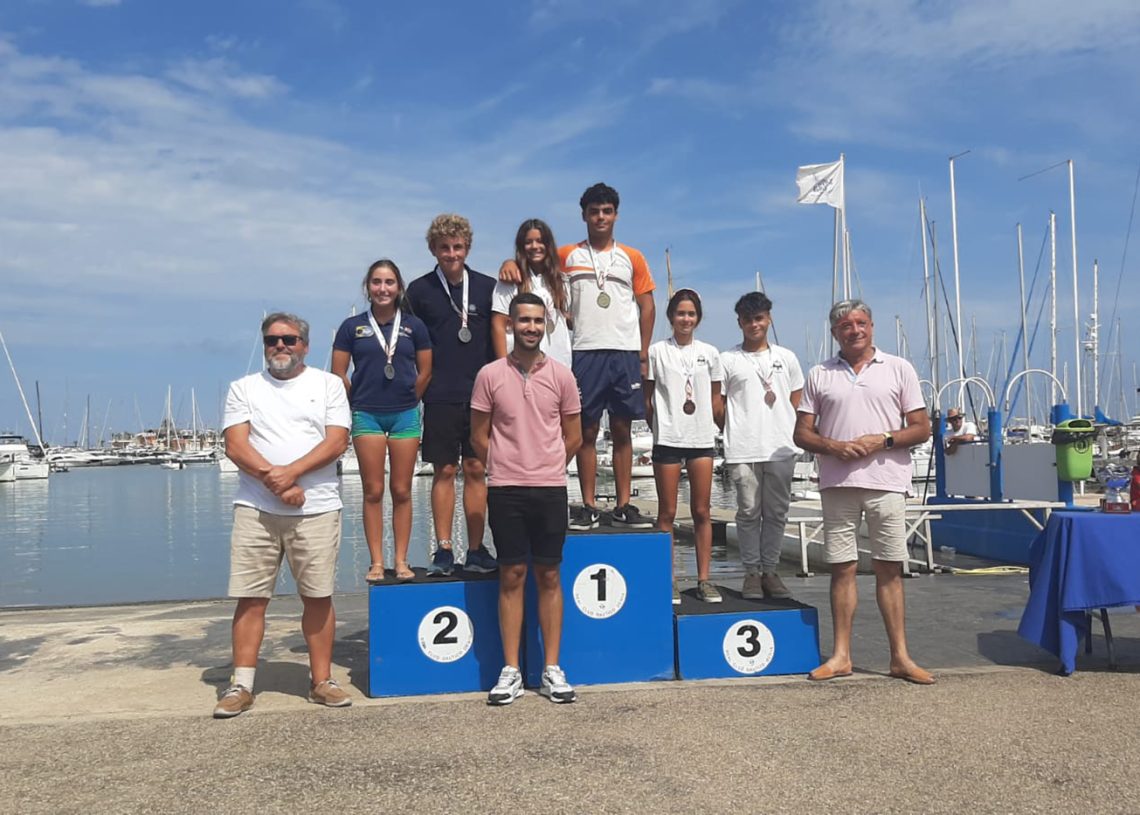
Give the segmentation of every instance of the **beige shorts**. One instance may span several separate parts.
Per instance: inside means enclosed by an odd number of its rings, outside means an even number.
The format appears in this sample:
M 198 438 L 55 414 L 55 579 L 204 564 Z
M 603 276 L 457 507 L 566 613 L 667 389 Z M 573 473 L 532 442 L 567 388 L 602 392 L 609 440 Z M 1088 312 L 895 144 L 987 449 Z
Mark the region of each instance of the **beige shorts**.
M 257 597 L 268 598 L 272 596 L 283 557 L 287 558 L 300 595 L 315 598 L 332 596 L 334 590 L 336 561 L 341 537 L 341 510 L 336 510 L 314 515 L 278 515 L 242 505 L 235 505 L 231 542 L 231 563 L 229 593 L 231 597 Z
M 906 499 L 903 493 L 852 487 L 836 487 L 822 490 L 821 498 L 825 537 L 824 560 L 829 564 L 858 561 L 857 541 L 860 525 L 865 515 L 872 559 L 901 562 L 907 559 L 905 524 Z

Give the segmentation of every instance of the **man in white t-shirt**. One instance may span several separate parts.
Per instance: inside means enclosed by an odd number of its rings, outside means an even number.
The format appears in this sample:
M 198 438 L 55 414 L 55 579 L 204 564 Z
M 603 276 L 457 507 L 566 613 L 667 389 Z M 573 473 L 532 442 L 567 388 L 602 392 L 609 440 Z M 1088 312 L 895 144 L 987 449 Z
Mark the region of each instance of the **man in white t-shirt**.
M 976 425 L 972 422 L 966 420 L 962 411 L 956 407 L 951 407 L 947 413 L 947 431 L 945 435 L 945 453 L 951 455 L 955 453 L 959 444 L 976 440 L 978 433 Z
M 725 462 L 736 490 L 738 508 L 736 515 L 738 541 L 745 572 L 742 593 L 748 599 L 788 598 L 791 594 L 777 573 L 790 499 L 796 456 L 801 452 L 792 439 L 804 380 L 801 367 L 793 351 L 768 342 L 772 302 L 763 292 L 749 292 L 734 305 L 743 342 L 720 355 L 724 375 L 723 394 L 725 401 Z
M 277 312 L 266 317 L 261 324 L 267 369 L 232 382 L 227 395 L 224 416 L 226 454 L 240 470 L 240 481 L 234 499 L 229 595 L 238 599 L 232 626 L 234 676 L 214 708 L 214 718 L 233 718 L 253 705 L 254 676 L 265 625 L 265 616 L 283 557 L 287 558 L 303 604 L 302 628 L 309 653 L 311 677 L 308 700 L 331 707 L 348 707 L 352 700 L 330 675 L 336 618 L 332 598 L 341 527 L 341 502 L 335 462 L 347 448 L 351 417 L 343 383 L 330 373 L 305 367 L 310 325 L 295 315 Z

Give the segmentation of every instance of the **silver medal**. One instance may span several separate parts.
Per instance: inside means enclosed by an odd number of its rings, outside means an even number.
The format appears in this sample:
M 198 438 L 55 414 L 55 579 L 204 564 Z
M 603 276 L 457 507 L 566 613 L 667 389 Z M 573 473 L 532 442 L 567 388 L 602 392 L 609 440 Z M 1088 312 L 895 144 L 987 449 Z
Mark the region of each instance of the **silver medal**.
M 472 334 L 470 330 L 467 326 L 462 326 L 458 333 L 458 338 L 460 342 L 465 343 L 470 342 L 472 338 Z
M 394 379 L 395 375 L 395 369 L 393 364 L 389 363 L 384 366 L 384 374 L 386 378 L 390 380 Z
M 611 297 L 604 291 L 598 294 L 596 302 L 597 302 L 598 306 L 604 309 L 609 307 L 611 303 Z

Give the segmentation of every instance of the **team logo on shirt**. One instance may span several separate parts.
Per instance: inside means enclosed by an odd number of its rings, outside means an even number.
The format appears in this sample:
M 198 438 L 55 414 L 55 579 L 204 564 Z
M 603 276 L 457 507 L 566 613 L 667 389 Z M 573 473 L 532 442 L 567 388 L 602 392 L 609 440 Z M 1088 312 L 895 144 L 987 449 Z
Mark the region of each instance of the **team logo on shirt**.
M 364 325 L 356 326 L 355 331 L 355 337 L 357 338 L 372 337 L 374 334 L 370 326 Z
M 771 368 L 773 372 L 778 372 L 784 370 L 783 362 L 777 359 L 772 362 Z

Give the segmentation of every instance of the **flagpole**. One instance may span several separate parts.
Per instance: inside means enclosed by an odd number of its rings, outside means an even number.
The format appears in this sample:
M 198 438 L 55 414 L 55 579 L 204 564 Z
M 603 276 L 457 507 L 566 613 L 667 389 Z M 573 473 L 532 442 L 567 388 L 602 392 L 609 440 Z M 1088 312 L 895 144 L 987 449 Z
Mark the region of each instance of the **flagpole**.
M 840 259 L 840 240 L 841 218 L 839 209 L 834 209 L 833 260 L 832 296 L 830 301 L 834 304 L 837 300 L 836 294 L 839 287 Z
M 845 165 L 845 153 L 840 153 L 840 176 L 842 180 L 842 195 L 840 208 L 842 227 L 842 236 L 844 299 L 850 299 L 851 295 L 850 262 L 847 235 L 846 210 L 846 188 Z

